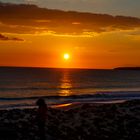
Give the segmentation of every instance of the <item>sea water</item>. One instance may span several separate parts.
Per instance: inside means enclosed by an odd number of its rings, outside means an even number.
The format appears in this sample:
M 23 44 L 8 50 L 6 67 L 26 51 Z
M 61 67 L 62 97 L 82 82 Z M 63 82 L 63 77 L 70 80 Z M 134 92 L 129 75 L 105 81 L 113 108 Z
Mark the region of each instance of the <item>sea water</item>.
M 140 98 L 140 71 L 130 70 L 102 70 L 80 69 L 63 69 L 41 68 L 27 68 L 5 67 L 1 67 L 0 70 L 0 109 L 7 108 L 18 108 L 35 107 L 35 103 L 38 98 L 43 97 L 46 101 L 48 105 L 59 104 L 69 103 L 84 102 L 107 102 L 119 100 L 125 100 L 136 99 Z

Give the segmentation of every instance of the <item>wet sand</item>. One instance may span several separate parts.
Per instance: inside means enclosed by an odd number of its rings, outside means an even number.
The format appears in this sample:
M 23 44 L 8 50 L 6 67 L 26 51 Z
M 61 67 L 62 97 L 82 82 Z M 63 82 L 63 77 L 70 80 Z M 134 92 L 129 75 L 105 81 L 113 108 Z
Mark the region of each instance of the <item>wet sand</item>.
M 102 103 L 103 104 L 93 103 L 80 103 L 61 105 L 57 106 L 53 106 L 48 109 L 48 119 L 46 125 L 46 135 L 49 139 L 66 140 L 104 140 L 108 139 L 117 140 L 138 140 L 140 136 L 140 100 L 134 100 L 118 103 L 112 103 L 108 104 Z M 39 140 L 39 136 L 37 123 L 36 116 L 36 109 L 15 109 L 11 110 L 0 110 L 0 140 L 4 140 L 5 137 L 9 140 L 13 138 L 19 140 Z

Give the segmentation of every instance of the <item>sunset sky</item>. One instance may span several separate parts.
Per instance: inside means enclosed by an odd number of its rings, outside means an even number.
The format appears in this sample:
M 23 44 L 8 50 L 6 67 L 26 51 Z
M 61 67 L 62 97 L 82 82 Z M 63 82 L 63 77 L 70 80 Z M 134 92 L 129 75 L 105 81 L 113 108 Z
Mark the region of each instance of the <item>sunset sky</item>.
M 13 2 L 13 4 L 0 3 L 0 66 L 20 66 L 43 67 L 75 68 L 111 68 L 123 66 L 140 66 L 140 8 L 139 10 L 140 0 L 66 0 L 1 0 L 1 2 Z M 69 59 L 64 59 L 64 54 L 69 54 Z M 23 5 L 19 5 L 19 3 L 26 3 Z M 69 10 L 74 11 L 78 12 L 70 12 Z M 30 5 L 28 4 L 37 4 L 35 5 Z M 60 10 L 53 10 L 58 9 Z

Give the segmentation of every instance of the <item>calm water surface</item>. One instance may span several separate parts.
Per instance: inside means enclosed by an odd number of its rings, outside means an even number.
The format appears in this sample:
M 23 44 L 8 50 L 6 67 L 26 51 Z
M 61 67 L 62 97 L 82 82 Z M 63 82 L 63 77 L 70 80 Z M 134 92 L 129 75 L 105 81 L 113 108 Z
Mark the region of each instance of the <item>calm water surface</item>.
M 35 101 L 41 96 L 45 98 L 48 104 L 58 104 L 62 103 L 81 102 L 106 101 L 117 100 L 136 99 L 140 98 L 140 71 L 118 70 L 99 70 L 65 69 L 51 69 L 29 68 L 0 68 L 0 108 L 28 107 L 32 107 L 35 105 Z

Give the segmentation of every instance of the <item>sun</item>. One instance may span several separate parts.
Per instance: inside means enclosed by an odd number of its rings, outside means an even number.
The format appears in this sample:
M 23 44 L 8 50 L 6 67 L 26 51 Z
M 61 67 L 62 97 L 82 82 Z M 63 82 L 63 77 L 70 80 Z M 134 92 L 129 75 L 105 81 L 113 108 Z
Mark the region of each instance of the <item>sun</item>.
M 65 53 L 63 57 L 64 57 L 65 60 L 67 60 L 71 57 L 70 56 L 68 53 Z

